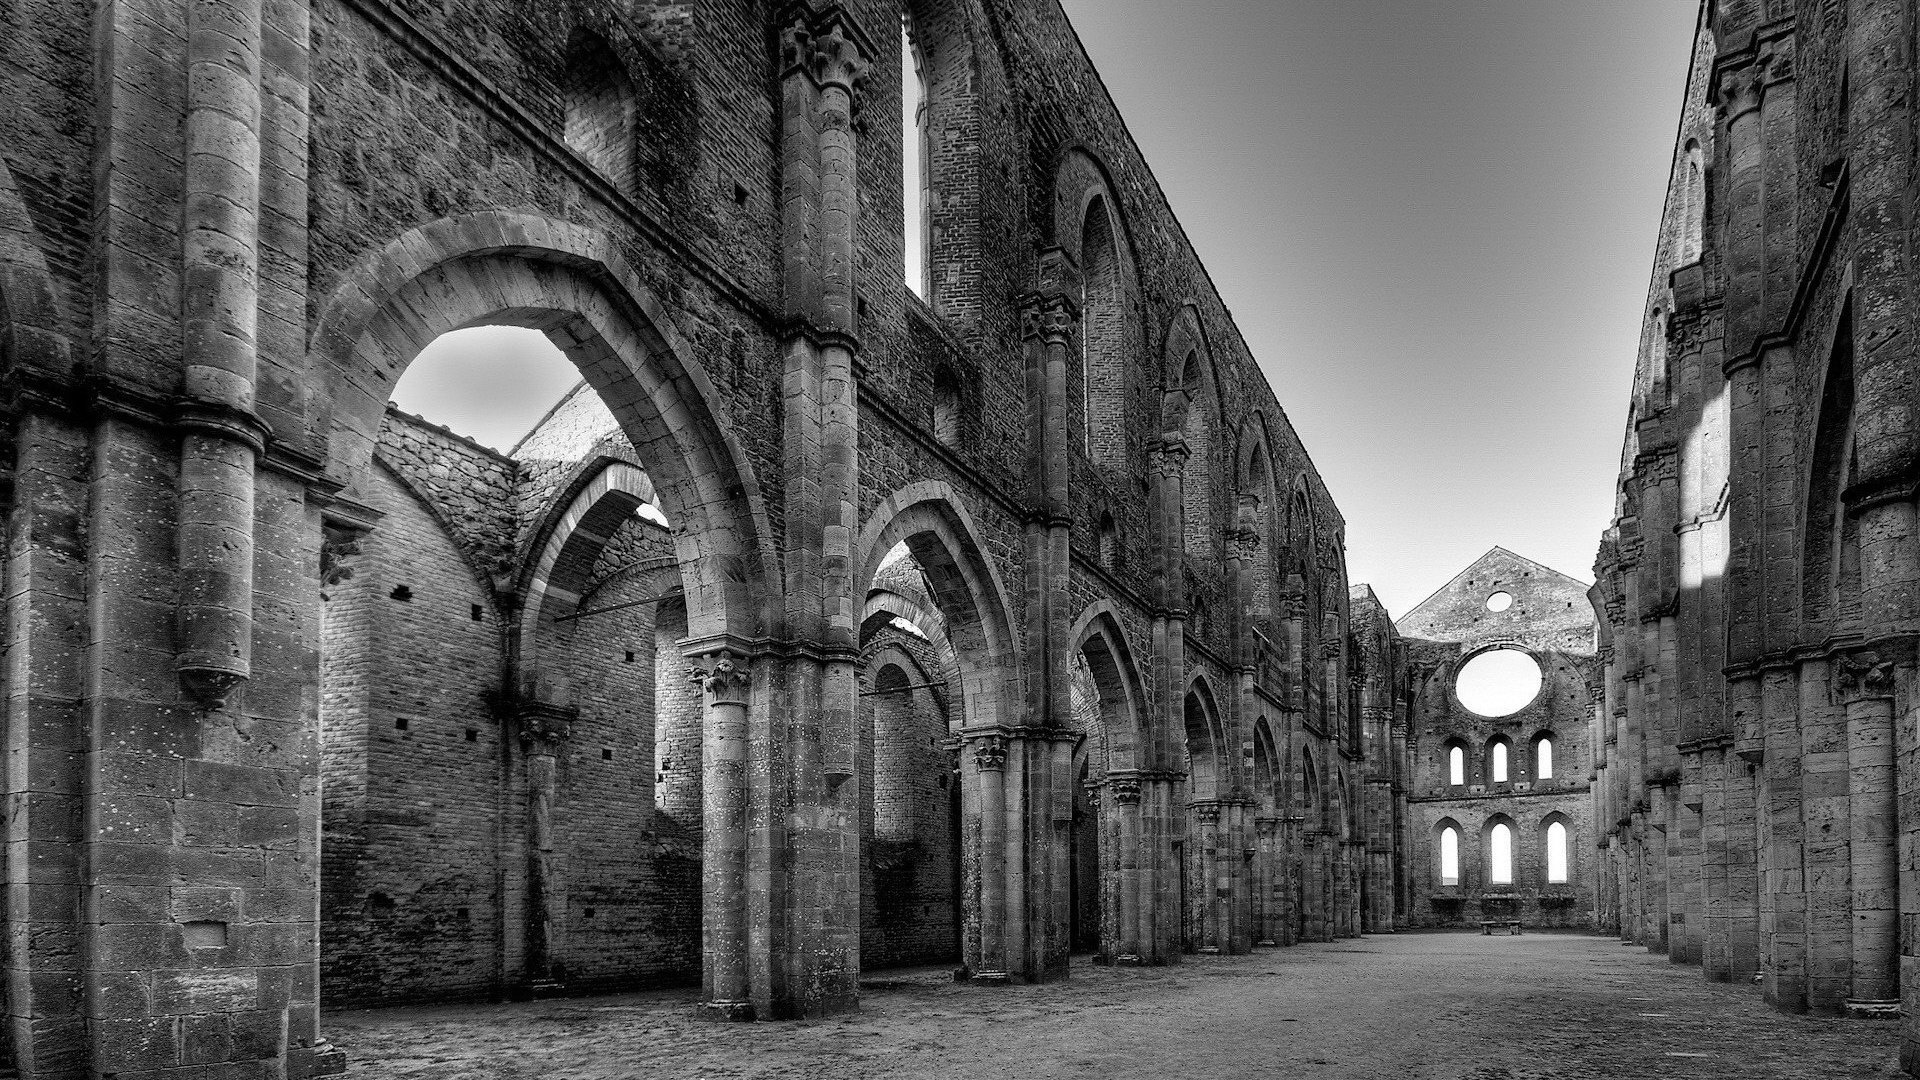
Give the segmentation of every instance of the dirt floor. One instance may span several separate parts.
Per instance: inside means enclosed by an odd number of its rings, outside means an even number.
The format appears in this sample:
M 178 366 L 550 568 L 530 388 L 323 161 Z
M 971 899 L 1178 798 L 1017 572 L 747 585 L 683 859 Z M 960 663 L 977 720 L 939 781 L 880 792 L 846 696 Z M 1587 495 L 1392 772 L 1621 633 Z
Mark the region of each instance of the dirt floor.
M 1776 1078 L 1850 1080 L 1896 1076 L 1897 1024 L 1781 1016 L 1766 1008 L 1754 987 L 1705 983 L 1698 972 L 1605 938 L 1582 935 L 1415 933 L 1313 944 L 1237 957 L 1192 957 L 1170 969 L 1108 969 L 1076 960 L 1071 981 L 1043 987 L 956 987 L 945 970 L 878 973 L 864 982 L 858 1013 L 812 1022 L 723 1025 L 695 1020 L 692 991 L 505 1004 L 328 1012 L 324 1028 L 349 1057 L 352 1080 L 624 1080 L 628 1078 L 1122 1078 L 1346 1077 L 1433 1080 L 1568 1080 L 1591 1077 Z

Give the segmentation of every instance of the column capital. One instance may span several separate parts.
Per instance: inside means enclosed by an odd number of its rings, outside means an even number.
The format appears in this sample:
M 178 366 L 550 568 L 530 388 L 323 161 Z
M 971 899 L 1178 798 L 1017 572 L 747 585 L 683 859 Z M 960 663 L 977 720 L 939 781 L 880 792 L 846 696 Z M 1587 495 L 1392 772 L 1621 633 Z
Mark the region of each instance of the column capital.
M 976 767 L 980 771 L 1000 771 L 1004 769 L 1009 750 L 1008 739 L 997 732 L 993 732 L 969 738 Z
M 1022 295 L 1018 301 L 1021 314 L 1022 338 L 1027 340 L 1038 339 L 1050 344 L 1066 345 L 1070 340 L 1079 316 L 1079 306 L 1069 297 L 1060 293 L 1031 292 Z
M 1849 702 L 1876 699 L 1891 698 L 1895 692 L 1897 659 L 1874 650 L 1853 652 L 1834 656 L 1834 675 L 1833 684 L 1843 701 Z
M 701 655 L 688 669 L 690 681 L 698 683 L 714 704 L 745 704 L 752 674 L 743 661 L 727 649 Z
M 1159 442 L 1149 449 L 1149 467 L 1154 474 L 1163 478 L 1170 478 L 1181 473 L 1191 452 L 1183 436 L 1177 432 L 1166 432 Z
M 812 3 L 794 2 L 785 7 L 780 18 L 783 74 L 801 70 L 821 87 L 837 86 L 852 94 L 869 78 L 873 58 L 881 54 L 841 5 L 833 4 L 817 8 Z
M 578 709 L 536 700 L 525 700 L 518 704 L 514 713 L 518 738 L 523 747 L 535 751 L 553 752 L 570 737 L 572 725 L 578 717 Z
M 1769 83 L 1768 73 L 1773 64 L 1774 54 L 1769 51 L 1753 52 L 1732 57 L 1714 72 L 1710 98 L 1716 105 L 1725 121 L 1729 124 L 1760 108 L 1765 88 Z

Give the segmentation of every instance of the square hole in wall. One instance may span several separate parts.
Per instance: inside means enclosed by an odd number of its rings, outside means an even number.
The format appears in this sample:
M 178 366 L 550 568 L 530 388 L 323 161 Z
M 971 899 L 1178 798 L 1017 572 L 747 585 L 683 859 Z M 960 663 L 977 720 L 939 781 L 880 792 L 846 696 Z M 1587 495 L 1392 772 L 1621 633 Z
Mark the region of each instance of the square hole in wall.
M 396 586 L 390 593 L 390 598 L 399 601 L 409 601 L 414 597 L 408 585 L 402 584 Z
M 484 617 L 484 611 L 482 605 L 478 604 L 471 604 L 471 620 L 476 622 L 483 621 Z
M 591 919 L 595 917 L 596 909 L 591 907 L 583 908 L 583 919 Z
M 472 743 L 477 743 L 479 733 L 477 729 L 469 728 L 465 730 L 465 741 Z
M 612 761 L 614 757 L 613 751 L 609 748 L 602 748 L 602 760 L 607 761 Z
M 635 651 L 631 650 L 626 650 L 624 654 L 624 661 L 628 663 L 635 662 L 636 656 Z
M 394 726 L 396 730 L 404 731 L 409 730 L 409 719 L 402 717 L 395 720 Z

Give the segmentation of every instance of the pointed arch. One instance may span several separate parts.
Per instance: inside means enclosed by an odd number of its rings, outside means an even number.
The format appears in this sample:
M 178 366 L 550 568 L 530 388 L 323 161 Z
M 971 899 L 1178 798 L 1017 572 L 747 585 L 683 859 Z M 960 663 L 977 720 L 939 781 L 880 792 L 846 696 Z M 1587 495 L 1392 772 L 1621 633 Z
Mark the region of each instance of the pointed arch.
M 636 177 L 636 143 L 638 96 L 625 64 L 603 36 L 586 28 L 574 28 L 568 39 L 565 55 L 564 102 L 564 142 L 610 180 L 622 192 L 631 193 Z
M 1136 366 L 1129 359 L 1142 355 L 1145 335 L 1137 317 L 1139 289 L 1134 251 L 1115 189 L 1103 164 L 1082 146 L 1071 146 L 1062 154 L 1055 173 L 1054 240 L 1079 270 L 1081 364 L 1069 372 L 1068 395 L 1081 445 L 1093 464 L 1109 477 L 1124 476 L 1137 465 L 1137 455 L 1129 444 L 1133 398 L 1138 391 Z
M 1847 514 L 1844 494 L 1856 482 L 1857 413 L 1851 297 L 1847 298 L 1835 323 L 1805 478 L 1801 570 L 1802 619 L 1811 632 L 1823 627 L 1828 633 L 1848 619 L 1857 601 L 1860 583 L 1858 519 Z
M 411 230 L 361 260 L 332 291 L 317 316 L 309 343 L 310 364 L 323 380 L 322 408 L 332 427 L 325 453 L 330 473 L 348 483 L 366 467 L 392 387 L 419 351 L 445 331 L 467 326 L 506 323 L 540 329 L 573 360 L 612 412 L 647 469 L 674 530 L 676 553 L 688 576 L 689 635 L 699 640 L 758 640 L 769 614 L 759 608 L 778 576 L 760 487 L 719 395 L 664 311 L 608 237 L 596 229 L 534 214 L 489 211 L 440 219 Z
M 1141 768 L 1145 739 L 1144 724 L 1146 696 L 1138 665 L 1112 604 L 1103 600 L 1090 605 L 1075 622 L 1071 638 L 1073 644 L 1071 652 L 1087 670 L 1096 694 L 1101 722 L 1102 772 Z
M 1231 786 L 1232 779 L 1222 752 L 1225 742 L 1215 695 L 1204 672 L 1189 677 L 1183 700 L 1184 733 L 1188 760 L 1188 788 L 1190 801 L 1206 801 L 1223 797 Z
M 941 615 L 961 668 L 960 699 L 964 726 L 977 727 L 1011 722 L 1011 703 L 1019 699 L 1019 655 L 1007 590 L 969 513 L 951 486 L 941 481 L 923 481 L 906 486 L 879 502 L 863 527 L 854 548 L 857 565 L 856 581 L 864 592 L 875 579 L 888 552 L 903 542 L 924 574 L 932 602 Z

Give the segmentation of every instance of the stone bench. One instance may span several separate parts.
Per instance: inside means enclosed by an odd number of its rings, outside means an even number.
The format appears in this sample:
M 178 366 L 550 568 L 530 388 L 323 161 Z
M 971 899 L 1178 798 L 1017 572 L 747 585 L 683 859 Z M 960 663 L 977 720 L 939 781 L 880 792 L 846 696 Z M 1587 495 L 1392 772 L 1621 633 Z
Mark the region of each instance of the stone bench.
M 1521 921 L 1517 919 L 1483 919 L 1480 923 L 1482 930 L 1483 936 L 1491 936 L 1495 927 L 1504 927 L 1506 933 L 1511 936 L 1517 936 L 1523 933 Z

